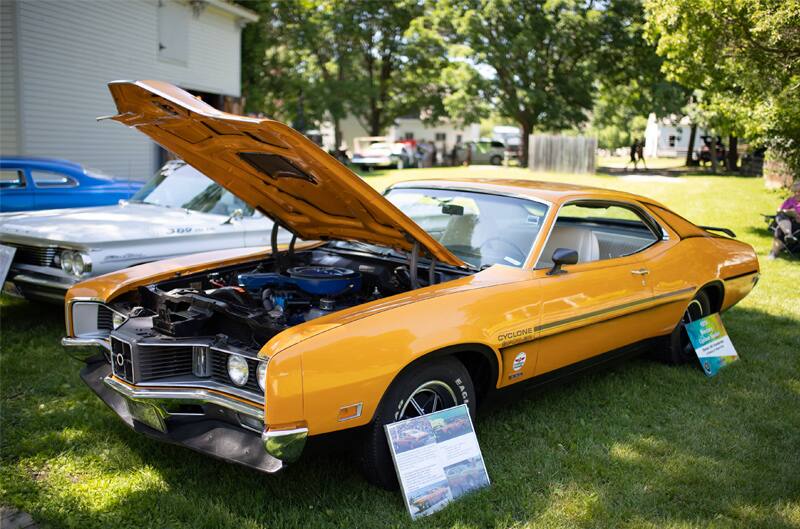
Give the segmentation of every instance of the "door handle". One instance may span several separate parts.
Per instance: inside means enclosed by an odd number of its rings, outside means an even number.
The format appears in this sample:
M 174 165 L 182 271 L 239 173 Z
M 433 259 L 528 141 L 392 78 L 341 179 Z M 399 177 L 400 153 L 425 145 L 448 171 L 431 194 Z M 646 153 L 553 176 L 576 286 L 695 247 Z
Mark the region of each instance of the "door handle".
M 649 274 L 649 270 L 645 269 L 639 269 L 637 270 L 633 270 L 632 269 L 631 274 L 635 275 L 644 276 Z

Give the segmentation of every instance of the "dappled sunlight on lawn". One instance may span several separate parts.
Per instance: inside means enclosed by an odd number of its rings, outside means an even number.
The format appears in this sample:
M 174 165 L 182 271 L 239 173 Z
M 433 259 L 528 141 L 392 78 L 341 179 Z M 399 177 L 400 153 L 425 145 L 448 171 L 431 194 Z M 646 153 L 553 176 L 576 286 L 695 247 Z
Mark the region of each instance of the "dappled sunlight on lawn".
M 711 380 L 691 366 L 669 367 L 641 358 L 531 395 L 515 394 L 508 401 L 481 409 L 475 425 L 493 485 L 457 502 L 429 518 L 411 523 L 399 494 L 369 487 L 346 455 L 309 453 L 282 473 L 270 476 L 145 438 L 128 429 L 78 378 L 79 362 L 67 357 L 58 342 L 63 333 L 63 308 L 0 298 L 0 392 L 2 408 L 0 416 L 0 489 L 5 503 L 30 512 L 37 521 L 68 528 L 143 527 L 198 528 L 333 527 L 571 528 L 576 527 L 800 527 L 800 447 L 796 438 L 800 425 L 800 326 L 800 261 L 763 259 L 771 240 L 759 213 L 771 213 L 783 195 L 765 190 L 761 179 L 699 176 L 677 177 L 681 183 L 657 180 L 638 181 L 611 176 L 533 174 L 521 168 L 438 168 L 375 172 L 365 180 L 379 189 L 402 179 L 470 177 L 493 177 L 539 179 L 621 189 L 655 198 L 695 222 L 731 228 L 761 256 L 762 278 L 752 294 L 722 317 L 741 359 Z

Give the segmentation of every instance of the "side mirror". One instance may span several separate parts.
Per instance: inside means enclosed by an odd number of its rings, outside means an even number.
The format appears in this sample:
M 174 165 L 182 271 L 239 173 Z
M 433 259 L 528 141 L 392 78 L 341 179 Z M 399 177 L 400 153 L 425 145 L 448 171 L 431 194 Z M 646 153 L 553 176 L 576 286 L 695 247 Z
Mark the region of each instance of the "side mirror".
M 553 252 L 551 260 L 555 264 L 547 273 L 547 275 L 557 275 L 567 273 L 560 268 L 564 265 L 570 265 L 577 264 L 579 259 L 577 251 L 566 248 L 558 248 Z

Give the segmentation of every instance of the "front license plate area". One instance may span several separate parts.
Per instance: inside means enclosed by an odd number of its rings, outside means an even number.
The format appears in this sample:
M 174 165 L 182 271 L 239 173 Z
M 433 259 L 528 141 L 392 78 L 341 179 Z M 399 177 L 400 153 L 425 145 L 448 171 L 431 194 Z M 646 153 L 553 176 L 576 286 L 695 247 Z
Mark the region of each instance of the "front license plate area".
M 155 405 L 143 402 L 126 399 L 128 410 L 131 416 L 136 420 L 162 433 L 166 433 L 167 429 L 164 419 L 164 412 Z

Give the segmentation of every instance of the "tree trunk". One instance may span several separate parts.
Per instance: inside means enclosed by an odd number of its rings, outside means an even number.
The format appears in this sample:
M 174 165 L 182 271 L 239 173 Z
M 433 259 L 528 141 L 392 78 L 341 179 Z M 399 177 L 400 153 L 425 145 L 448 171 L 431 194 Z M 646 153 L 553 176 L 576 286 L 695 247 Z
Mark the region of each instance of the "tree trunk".
M 733 135 L 729 135 L 729 146 L 727 155 L 727 171 L 735 171 L 739 168 L 737 167 L 738 157 L 738 138 Z
M 691 130 L 690 135 L 688 147 L 687 149 L 685 165 L 690 166 L 693 160 L 693 154 L 697 131 L 697 125 L 693 123 L 691 126 Z
M 532 125 L 525 123 L 520 123 L 520 127 L 522 135 L 521 141 L 520 164 L 523 167 L 528 167 L 529 163 L 529 142 L 530 136 L 532 132 Z
M 340 123 L 340 119 L 337 117 L 333 117 L 334 133 L 334 150 L 338 153 L 342 145 L 342 135 Z
M 711 139 L 710 142 L 711 143 L 710 148 L 710 155 L 711 161 L 712 173 L 717 174 L 718 170 L 717 145 L 716 138 L 713 134 L 709 134 Z

